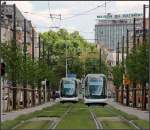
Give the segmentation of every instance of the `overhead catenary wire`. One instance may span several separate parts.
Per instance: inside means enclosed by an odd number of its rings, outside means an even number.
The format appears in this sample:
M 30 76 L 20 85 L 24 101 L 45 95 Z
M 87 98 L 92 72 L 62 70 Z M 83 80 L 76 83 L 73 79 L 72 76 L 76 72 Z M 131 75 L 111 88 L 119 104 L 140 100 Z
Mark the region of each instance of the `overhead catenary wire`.
M 109 1 L 109 2 L 104 3 L 93 8 L 82 12 L 82 13 L 75 14 L 72 16 L 64 18 L 60 18 L 62 19 L 60 20 L 65 20 L 69 19 L 83 15 L 85 15 L 103 6 L 104 5 L 109 3 L 113 1 Z M 55 19 L 61 19 L 59 18 L 53 16 L 53 17 L 46 16 L 50 14 L 46 13 L 48 14 L 41 14 L 33 12 L 23 12 L 25 13 L 29 13 L 30 14 L 39 16 L 49 18 L 54 18 L 52 19 L 56 18 Z M 49 5 L 49 4 L 48 3 L 48 5 Z
M 97 9 L 101 7 L 106 4 L 106 3 L 102 3 L 104 4 L 98 5 L 98 6 L 83 12 L 78 14 L 76 14 L 70 17 L 67 17 L 61 20 L 65 20 L 73 18 L 79 16 L 84 15 Z M 107 2 L 107 4 L 111 2 L 110 0 L 109 2 Z
M 55 22 L 53 18 L 53 14 L 51 12 L 50 5 L 50 1 L 48 1 L 48 6 L 50 18 L 51 18 L 52 24 L 54 24 L 54 26 L 56 26 Z

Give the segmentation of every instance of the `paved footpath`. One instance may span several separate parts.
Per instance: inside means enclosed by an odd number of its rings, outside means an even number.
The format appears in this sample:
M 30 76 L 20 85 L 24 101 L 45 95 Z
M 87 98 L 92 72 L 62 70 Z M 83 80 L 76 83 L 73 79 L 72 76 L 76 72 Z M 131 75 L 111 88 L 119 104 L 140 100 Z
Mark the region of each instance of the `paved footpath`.
M 2 122 L 8 120 L 12 120 L 21 115 L 33 112 L 39 110 L 40 110 L 46 107 L 51 106 L 57 103 L 58 101 L 57 99 L 55 102 L 51 102 L 45 103 L 41 105 L 29 108 L 22 109 L 15 111 L 8 112 L 4 112 L 1 116 L 2 116 L 1 119 Z
M 139 110 L 136 108 L 128 107 L 120 104 L 114 101 L 114 99 L 110 99 L 108 100 L 108 104 L 109 104 L 117 109 L 118 109 L 127 113 L 130 114 L 134 115 L 140 118 L 140 119 L 149 120 L 149 115 L 148 111 L 145 111 Z

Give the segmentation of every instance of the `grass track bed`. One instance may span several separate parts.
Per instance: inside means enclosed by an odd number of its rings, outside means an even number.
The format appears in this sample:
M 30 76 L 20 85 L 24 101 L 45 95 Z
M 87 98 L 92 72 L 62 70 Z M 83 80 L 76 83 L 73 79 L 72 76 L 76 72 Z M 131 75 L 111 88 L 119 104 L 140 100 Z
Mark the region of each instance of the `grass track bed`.
M 26 121 L 33 118 L 38 117 L 60 117 L 61 115 L 62 114 L 67 110 L 70 105 L 71 104 L 65 103 L 67 104 L 62 104 L 58 103 L 54 105 L 49 107 L 44 108 L 41 110 L 37 111 L 27 114 L 20 115 L 20 116 L 13 120 L 9 120 L 2 122 L 2 124 L 1 128 L 4 129 L 9 129 L 13 128 L 17 125 L 21 123 L 22 121 Z
M 130 115 L 124 112 L 114 108 L 114 107 L 108 105 L 107 107 L 106 105 L 107 111 L 108 109 L 114 113 L 114 115 L 116 115 L 117 117 L 117 115 L 125 117 L 127 120 L 137 120 L 138 119 L 137 116 L 133 115 Z
M 134 120 L 134 123 L 140 127 L 140 128 L 144 129 L 148 129 L 149 125 L 148 127 L 148 121 L 142 120 L 138 119 L 140 120 Z
M 106 110 L 105 107 L 97 107 L 97 105 L 94 109 L 94 113 L 95 113 L 97 117 L 112 117 L 117 116 L 115 114 L 111 112 Z
M 4 122 L 2 122 L 2 129 L 8 129 L 13 128 L 18 125 L 17 129 L 47 129 L 50 125 L 52 123 L 57 122 L 70 106 L 73 106 L 71 110 L 65 117 L 58 125 L 55 129 L 96 129 L 95 123 L 90 113 L 88 106 L 85 105 L 81 102 L 79 102 L 75 104 L 70 103 L 66 103 L 62 104 L 63 103 L 58 103 L 53 106 L 44 108 L 41 110 L 37 111 L 27 114 L 22 115 L 13 120 L 9 120 Z M 130 115 L 117 109 L 112 106 L 106 105 L 108 106 L 103 107 L 93 106 L 93 111 L 96 115 L 105 129 L 135 129 L 132 125 L 128 123 L 121 118 L 119 117 L 123 117 L 130 121 L 131 121 L 136 125 L 142 129 L 148 129 L 148 121 L 142 120 L 133 115 Z M 19 124 L 22 122 L 25 122 L 20 126 Z M 44 119 L 46 120 L 41 120 Z
M 43 120 L 39 121 L 29 121 L 24 123 L 15 129 L 48 129 L 49 125 L 50 125 L 50 121 L 46 120 Z
M 96 127 L 91 115 L 89 109 L 88 111 L 88 107 L 83 104 L 79 103 L 75 104 L 74 104 L 72 109 L 66 116 L 59 124 L 56 128 L 57 129 L 96 129 Z
M 134 127 L 127 123 L 123 121 L 108 121 L 104 120 L 106 121 L 101 121 L 102 124 L 104 129 L 136 129 Z

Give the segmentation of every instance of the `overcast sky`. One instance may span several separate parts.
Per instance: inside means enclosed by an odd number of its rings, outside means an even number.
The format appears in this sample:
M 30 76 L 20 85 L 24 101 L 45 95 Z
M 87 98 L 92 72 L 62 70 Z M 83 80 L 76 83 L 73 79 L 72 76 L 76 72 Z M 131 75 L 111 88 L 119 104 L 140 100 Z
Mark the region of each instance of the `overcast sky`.
M 59 27 L 69 29 L 67 30 L 71 32 L 75 30 L 79 31 L 82 36 L 86 39 L 94 39 L 94 26 L 96 23 L 96 16 L 99 15 L 105 15 L 105 13 L 119 14 L 124 13 L 142 13 L 143 9 L 143 4 L 147 4 L 148 6 L 148 1 L 106 1 L 106 9 L 105 6 L 105 1 L 7 1 L 8 4 L 16 3 L 17 6 L 21 11 L 27 19 L 31 20 L 34 26 L 37 27 L 37 31 L 43 32 L 48 30 L 48 27 L 52 27 L 59 26 Z M 94 8 L 98 6 L 100 7 L 90 12 L 86 13 L 86 15 L 81 15 L 68 19 L 67 18 L 83 12 Z M 55 19 L 51 20 L 49 13 L 56 14 L 61 14 L 63 20 Z M 24 13 L 24 12 L 28 12 L 29 13 Z M 103 6 L 99 5 L 103 4 Z M 148 13 L 148 8 L 147 11 Z

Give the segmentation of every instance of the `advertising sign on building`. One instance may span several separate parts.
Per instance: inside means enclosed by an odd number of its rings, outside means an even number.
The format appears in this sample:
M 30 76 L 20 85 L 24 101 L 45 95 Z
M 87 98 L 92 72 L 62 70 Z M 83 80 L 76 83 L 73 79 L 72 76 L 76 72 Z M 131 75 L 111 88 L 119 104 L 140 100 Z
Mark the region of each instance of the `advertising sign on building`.
M 135 18 L 142 18 L 143 16 L 144 15 L 140 13 L 136 13 L 124 14 L 116 14 L 114 15 L 110 13 L 106 14 L 108 15 L 101 15 L 97 16 L 97 19 L 122 19 Z

